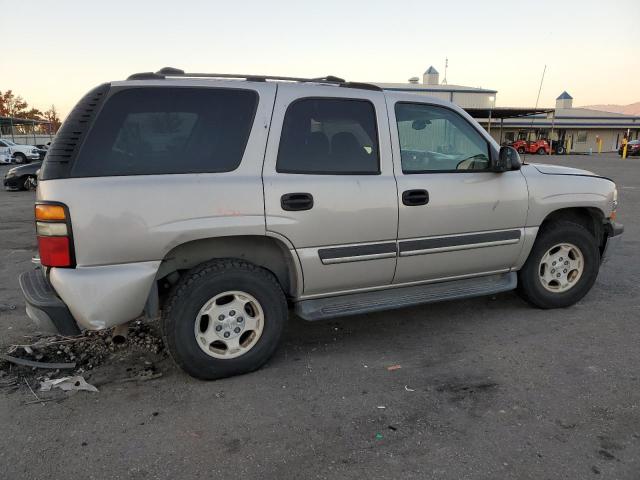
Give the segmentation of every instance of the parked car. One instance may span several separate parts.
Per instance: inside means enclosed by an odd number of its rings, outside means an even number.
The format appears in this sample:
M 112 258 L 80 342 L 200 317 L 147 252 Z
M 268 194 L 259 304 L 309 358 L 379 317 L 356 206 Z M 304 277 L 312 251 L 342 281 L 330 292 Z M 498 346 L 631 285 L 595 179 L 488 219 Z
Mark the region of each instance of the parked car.
M 26 145 L 18 144 L 14 142 L 7 139 L 0 139 L 0 148 L 7 147 L 10 151 L 12 158 L 15 163 L 22 164 L 31 161 L 40 159 L 40 154 L 38 150 L 35 146 L 31 145 Z
M 0 148 L 0 164 L 7 164 L 11 163 L 11 155 L 8 148 Z
M 520 155 L 526 153 L 543 155 L 545 154 L 549 154 L 550 145 L 545 139 L 540 139 L 535 141 L 517 140 L 510 145 L 517 150 Z
M 249 372 L 262 366 L 276 349 L 291 306 L 302 319 L 317 320 L 518 289 L 525 299 L 539 308 L 568 307 L 581 299 L 593 286 L 603 258 L 614 248 L 624 228 L 616 222 L 617 192 L 614 182 L 586 171 L 566 167 L 523 164 L 513 147 L 501 147 L 462 108 L 443 100 L 410 93 L 384 91 L 373 85 L 352 83 L 333 77 L 312 80 L 192 74 L 165 68 L 157 73 L 135 74 L 125 81 L 100 85 L 85 96 L 71 112 L 54 141 L 41 169 L 35 213 L 41 268 L 19 276 L 28 314 L 40 327 L 70 335 L 122 325 L 143 314 L 152 319 L 160 314 L 164 339 L 173 359 L 189 374 L 206 380 Z
M 628 142 L 627 147 L 627 156 L 640 156 L 640 140 L 632 140 Z M 624 145 L 621 145 L 618 150 L 618 154 L 621 156 L 623 155 L 623 151 Z
M 37 184 L 37 175 L 43 162 L 37 161 L 29 164 L 13 167 L 7 171 L 4 177 L 4 187 L 8 190 L 33 190 Z
M 44 158 L 49 148 L 50 142 L 46 144 L 39 144 L 35 146 L 37 148 L 39 156 L 39 160 L 44 160 Z

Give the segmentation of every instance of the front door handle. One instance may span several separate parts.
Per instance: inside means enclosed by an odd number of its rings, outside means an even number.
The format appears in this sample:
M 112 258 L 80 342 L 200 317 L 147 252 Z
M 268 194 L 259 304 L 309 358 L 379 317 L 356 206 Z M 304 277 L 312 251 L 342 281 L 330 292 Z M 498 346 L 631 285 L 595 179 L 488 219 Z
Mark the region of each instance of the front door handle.
M 313 196 L 309 193 L 290 193 L 282 195 L 281 200 L 281 208 L 286 211 L 300 211 L 313 209 L 312 208 L 314 204 Z
M 413 190 L 408 190 L 403 192 L 402 197 L 402 201 L 404 205 L 409 206 L 413 206 L 426 205 L 429 201 L 429 195 L 426 190 L 418 189 Z

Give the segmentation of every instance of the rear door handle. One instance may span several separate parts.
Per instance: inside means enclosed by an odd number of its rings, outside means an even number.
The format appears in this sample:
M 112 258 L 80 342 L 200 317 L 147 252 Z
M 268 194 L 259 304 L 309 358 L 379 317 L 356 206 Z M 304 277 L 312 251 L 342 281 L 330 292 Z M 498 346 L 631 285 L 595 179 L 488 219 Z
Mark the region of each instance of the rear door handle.
M 286 211 L 298 211 L 309 210 L 313 208 L 314 203 L 313 196 L 309 193 L 290 193 L 282 195 L 281 200 L 281 208 Z
M 413 190 L 408 190 L 403 192 L 402 197 L 402 201 L 404 205 L 409 206 L 413 206 L 426 205 L 429 201 L 429 195 L 426 190 L 418 189 Z

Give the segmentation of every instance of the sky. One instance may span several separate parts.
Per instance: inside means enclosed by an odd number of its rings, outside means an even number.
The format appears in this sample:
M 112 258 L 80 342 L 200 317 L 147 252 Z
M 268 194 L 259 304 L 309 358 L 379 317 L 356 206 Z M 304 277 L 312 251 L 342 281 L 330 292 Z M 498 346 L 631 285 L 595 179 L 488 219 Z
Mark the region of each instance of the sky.
M 449 59 L 447 83 L 497 89 L 497 106 L 534 106 L 545 64 L 546 69 L 539 106 L 553 106 L 557 96 L 565 89 L 574 97 L 574 105 L 603 104 L 627 104 L 640 101 L 640 0 L 531 0 L 491 1 L 326 0 L 216 1 L 110 0 L 106 2 L 66 0 L 1 0 L 3 49 L 0 55 L 0 91 L 13 90 L 37 108 L 48 109 L 52 103 L 64 117 L 80 97 L 94 86 L 109 80 L 125 79 L 129 74 L 171 66 L 194 72 L 243 73 L 314 77 L 332 74 L 352 81 L 405 82 L 412 76 L 420 76 L 432 64 L 443 76 L 445 59 Z

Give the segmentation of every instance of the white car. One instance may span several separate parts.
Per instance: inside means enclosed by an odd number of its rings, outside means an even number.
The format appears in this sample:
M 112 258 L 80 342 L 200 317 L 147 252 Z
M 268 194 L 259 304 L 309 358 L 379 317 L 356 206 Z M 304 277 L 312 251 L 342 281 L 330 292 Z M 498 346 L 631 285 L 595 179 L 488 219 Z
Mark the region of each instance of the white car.
M 32 145 L 22 145 L 6 139 L 0 139 L 0 151 L 4 151 L 5 147 L 7 147 L 11 158 L 17 163 L 27 163 L 27 161 L 38 160 L 40 157 L 38 148 Z
M 0 148 L 0 164 L 7 164 L 11 163 L 11 154 L 9 153 L 9 149 L 5 147 L 1 147 L 3 148 Z

